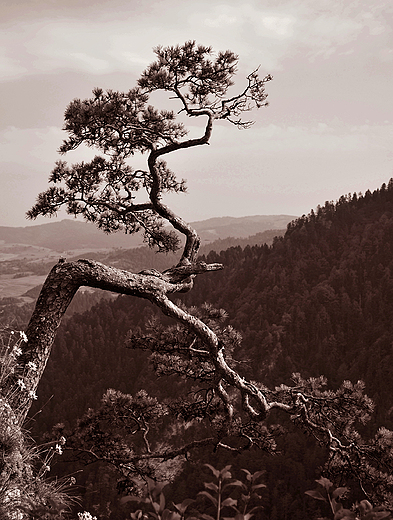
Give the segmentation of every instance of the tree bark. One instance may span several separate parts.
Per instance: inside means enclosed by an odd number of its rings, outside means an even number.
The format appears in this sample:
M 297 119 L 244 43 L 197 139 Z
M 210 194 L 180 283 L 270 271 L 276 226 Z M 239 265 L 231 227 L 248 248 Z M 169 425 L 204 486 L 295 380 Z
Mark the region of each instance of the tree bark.
M 106 290 L 121 294 L 130 295 L 150 300 L 162 308 L 159 302 L 166 299 L 166 295 L 189 290 L 192 286 L 195 275 L 210 271 L 220 270 L 223 266 L 219 264 L 206 264 L 202 262 L 184 266 L 175 267 L 161 273 L 155 270 L 142 272 L 137 274 L 122 270 L 89 260 L 79 260 L 74 262 L 59 261 L 51 270 L 43 286 L 30 321 L 26 330 L 27 341 L 22 344 L 22 354 L 19 359 L 18 369 L 14 375 L 10 393 L 10 405 L 15 412 L 21 425 L 25 420 L 40 380 L 45 369 L 55 337 L 56 332 L 67 309 L 79 287 L 84 286 Z M 24 382 L 25 388 L 21 389 L 20 380 Z

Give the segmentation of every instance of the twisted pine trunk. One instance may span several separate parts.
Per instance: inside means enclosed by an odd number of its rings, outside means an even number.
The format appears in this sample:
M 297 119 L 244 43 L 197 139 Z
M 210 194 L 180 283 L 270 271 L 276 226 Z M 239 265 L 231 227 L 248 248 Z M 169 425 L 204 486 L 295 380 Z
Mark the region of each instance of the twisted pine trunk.
M 150 300 L 161 308 L 165 313 L 177 318 L 173 310 L 176 306 L 167 298 L 168 294 L 187 291 L 192 287 L 194 275 L 223 268 L 221 264 L 196 263 L 172 268 L 162 273 L 155 271 L 144 271 L 137 274 L 107 266 L 98 262 L 87 260 L 79 260 L 74 262 L 59 261 L 51 270 L 43 286 L 26 331 L 27 341 L 22 344 L 22 354 L 19 359 L 18 368 L 11 380 L 7 393 L 10 397 L 10 405 L 15 412 L 20 426 L 24 423 L 40 380 L 50 355 L 56 332 L 67 309 L 79 287 L 86 286 L 134 296 Z M 187 318 L 195 327 L 195 318 L 188 314 Z M 21 378 L 26 388 L 22 390 L 20 384 Z M 181 320 L 184 321 L 184 313 Z

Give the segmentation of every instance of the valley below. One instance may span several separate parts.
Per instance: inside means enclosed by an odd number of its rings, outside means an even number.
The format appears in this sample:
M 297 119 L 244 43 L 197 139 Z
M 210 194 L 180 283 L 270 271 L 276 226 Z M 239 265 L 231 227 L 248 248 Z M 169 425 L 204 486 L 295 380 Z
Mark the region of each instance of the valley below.
M 131 236 L 120 233 L 106 236 L 92 225 L 73 220 L 63 220 L 63 221 L 21 228 L 0 227 L 0 306 L 2 299 L 15 299 L 20 303 L 32 302 L 37 295 L 29 292 L 43 283 L 51 267 L 62 257 L 70 261 L 85 258 L 100 261 L 127 270 L 136 270 L 146 268 L 167 268 L 176 263 L 176 254 L 158 255 L 143 244 L 142 235 Z M 211 250 L 219 251 L 231 246 L 252 244 L 272 243 L 274 236 L 282 236 L 288 223 L 296 217 L 288 215 L 272 215 L 234 218 L 230 217 L 214 218 L 192 224 L 199 233 L 202 240 L 201 252 L 207 253 Z

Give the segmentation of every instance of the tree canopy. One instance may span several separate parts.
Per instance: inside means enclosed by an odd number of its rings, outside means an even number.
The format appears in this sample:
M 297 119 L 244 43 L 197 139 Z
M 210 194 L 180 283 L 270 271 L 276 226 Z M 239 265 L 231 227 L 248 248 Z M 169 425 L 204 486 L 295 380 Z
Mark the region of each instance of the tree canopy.
M 182 219 L 174 214 L 162 201 L 162 195 L 167 192 L 182 192 L 186 190 L 185 180 L 178 180 L 162 158 L 175 150 L 208 144 L 215 120 L 226 120 L 239 127 L 249 127 L 251 122 L 242 120 L 243 113 L 266 105 L 265 84 L 272 79 L 269 74 L 260 80 L 257 70 L 250 74 L 242 91 L 232 96 L 228 95 L 237 67 L 238 57 L 230 51 L 220 52 L 215 57 L 211 48 L 202 46 L 190 41 L 181 46 L 154 49 L 158 59 L 143 72 L 136 87 L 125 93 L 95 89 L 92 98 L 84 100 L 74 99 L 66 109 L 64 129 L 69 135 L 60 148 L 60 153 L 64 154 L 84 144 L 100 152 L 93 160 L 70 165 L 63 161 L 58 161 L 49 179 L 52 187 L 39 195 L 37 203 L 27 214 L 30 219 L 41 215 L 54 215 L 63 205 L 68 213 L 94 223 L 105 232 L 123 231 L 133 233 L 143 230 L 146 241 L 164 251 L 176 250 L 179 246 L 178 234 L 163 228 L 169 222 L 173 228 L 188 237 L 182 260 L 193 261 L 198 250 L 196 234 Z M 176 115 L 173 111 L 159 110 L 149 104 L 149 94 L 160 90 L 171 93 L 172 102 L 177 99 L 179 112 L 191 117 L 199 117 L 205 120 L 204 134 L 197 138 L 189 139 L 184 124 L 176 121 Z M 146 170 L 132 168 L 128 160 L 138 152 L 148 154 Z M 139 201 L 141 190 L 147 199 Z

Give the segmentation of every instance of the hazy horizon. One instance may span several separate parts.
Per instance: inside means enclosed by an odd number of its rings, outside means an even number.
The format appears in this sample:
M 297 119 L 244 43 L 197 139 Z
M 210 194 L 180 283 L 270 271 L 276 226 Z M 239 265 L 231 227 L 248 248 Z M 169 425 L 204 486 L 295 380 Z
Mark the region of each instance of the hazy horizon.
M 216 220 L 221 220 L 232 219 L 236 220 L 258 218 L 263 217 L 261 218 L 287 217 L 295 219 L 301 216 L 299 215 L 292 215 L 280 213 L 281 214 L 257 215 L 247 215 L 239 217 L 235 217 L 228 215 L 210 217 L 206 219 L 202 219 L 197 221 L 191 221 L 190 224 L 201 223 Z M 25 228 L 35 226 L 42 226 L 48 224 L 61 223 L 59 222 L 68 221 L 91 225 L 95 227 L 95 223 L 87 222 L 79 218 L 79 219 L 74 218 L 71 216 L 66 216 L 63 218 L 48 218 L 42 221 L 38 222 L 34 221 L 30 221 L 30 226 L 26 225 L 18 226 L 5 226 L 0 223 L 0 228 Z M 120 230 L 119 233 L 123 233 Z
M 241 89 L 248 73 L 258 67 L 262 76 L 269 73 L 275 78 L 267 86 L 269 106 L 251 114 L 256 123 L 246 132 L 219 121 L 213 132 L 211 146 L 179 151 L 167 157 L 169 167 L 188 182 L 188 194 L 171 195 L 164 199 L 175 212 L 191 223 L 227 214 L 236 217 L 252 215 L 307 214 L 327 200 L 336 200 L 342 195 L 376 189 L 393 177 L 393 126 L 391 93 L 393 89 L 393 8 L 381 0 L 371 1 L 308 0 L 256 1 L 193 2 L 176 0 L 112 1 L 65 0 L 60 2 L 6 0 L 1 4 L 0 69 L 0 91 L 2 100 L 0 124 L 0 226 L 24 227 L 52 221 L 43 218 L 30 222 L 25 219 L 25 213 L 34 204 L 37 194 L 46 189 L 49 174 L 59 156 L 56 151 L 65 137 L 62 127 L 64 110 L 72 99 L 89 97 L 94 86 L 122 91 L 132 88 L 141 72 L 154 59 L 153 46 L 181 44 L 188 40 L 213 47 L 215 51 L 230 49 L 239 55 L 239 69 L 235 80 L 236 88 Z M 64 158 L 72 162 L 91 158 L 91 151 L 79 150 Z M 190 119 L 192 136 L 201 130 Z M 65 213 L 59 213 L 58 221 L 66 218 Z

